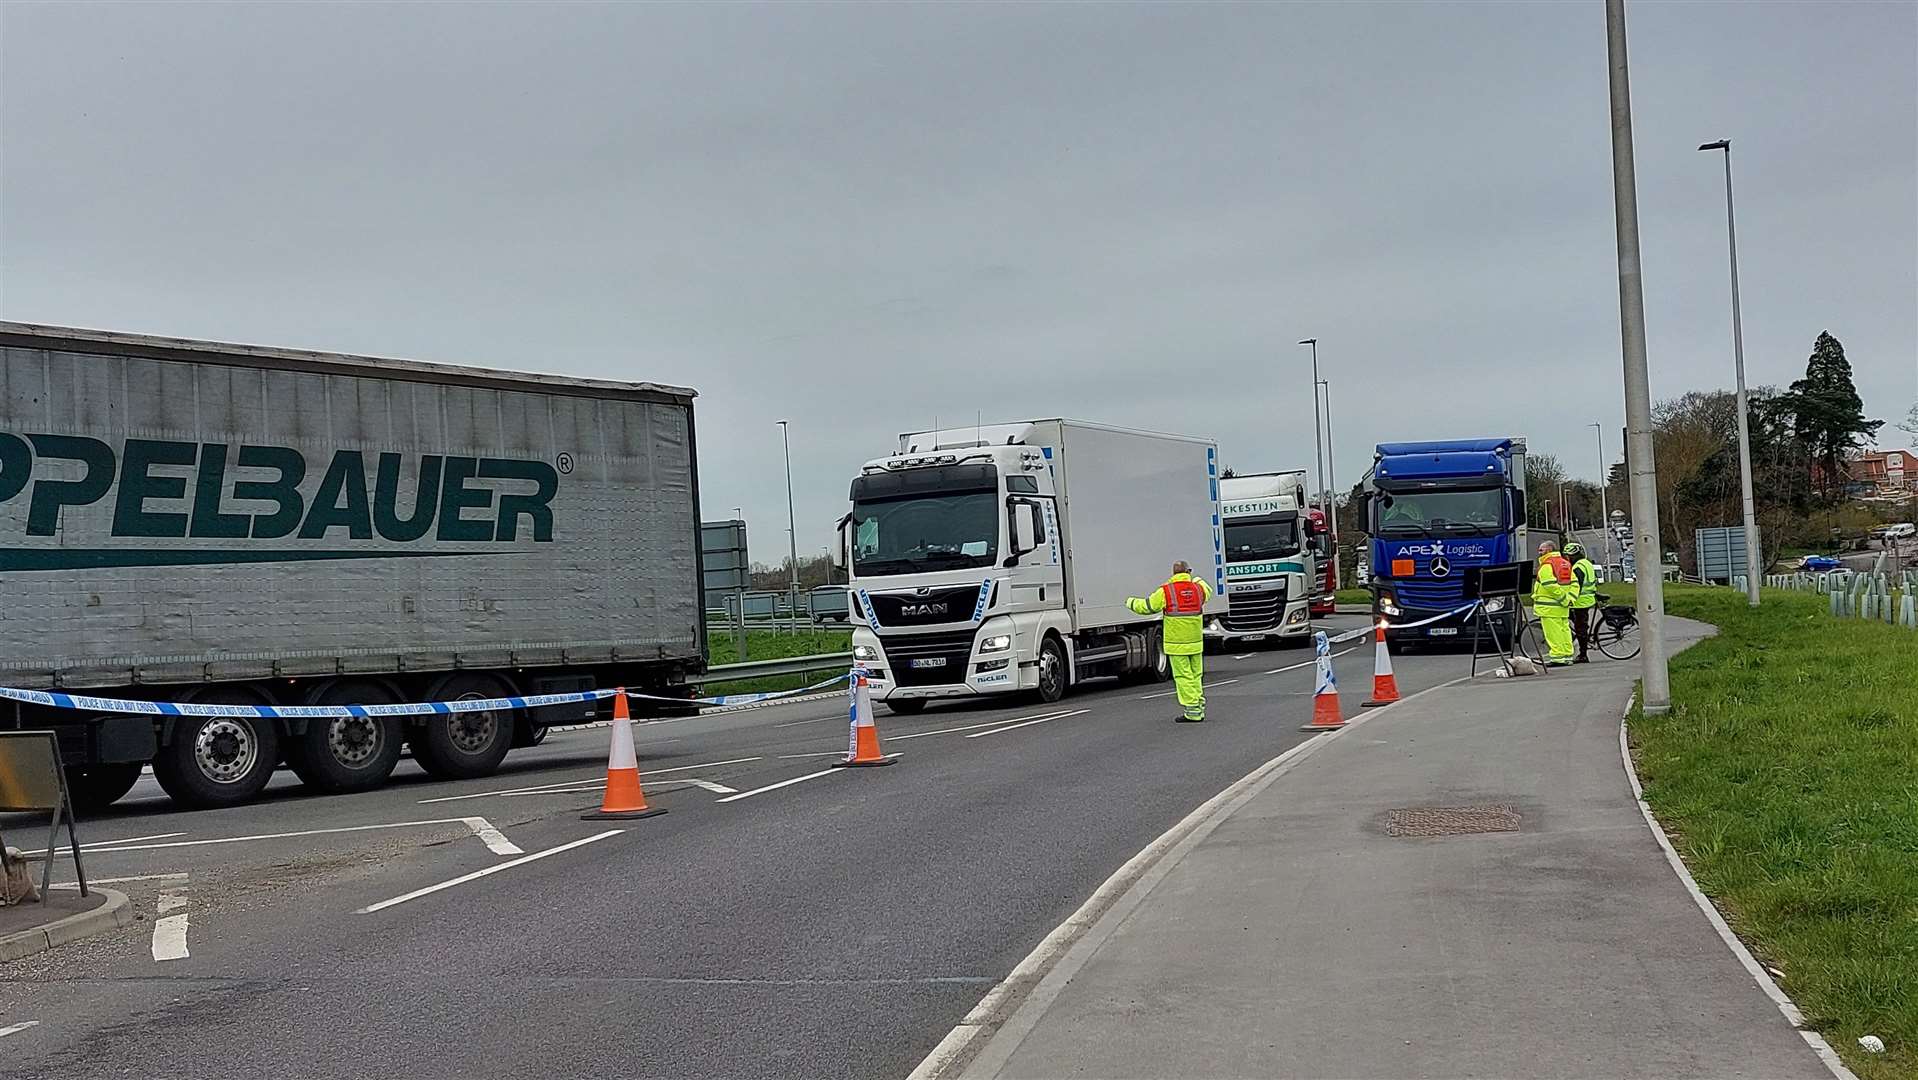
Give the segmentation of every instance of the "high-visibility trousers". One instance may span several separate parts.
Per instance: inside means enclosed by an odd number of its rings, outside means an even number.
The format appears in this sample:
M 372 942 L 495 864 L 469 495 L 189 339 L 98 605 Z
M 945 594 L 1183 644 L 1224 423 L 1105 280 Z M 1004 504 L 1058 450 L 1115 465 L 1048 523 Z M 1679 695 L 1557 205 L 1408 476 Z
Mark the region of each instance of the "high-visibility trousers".
M 1202 681 L 1203 675 L 1203 653 L 1185 655 L 1169 654 L 1168 658 L 1178 700 L 1187 719 L 1204 720 L 1205 705 Z
M 1548 662 L 1557 663 L 1569 662 L 1574 658 L 1575 650 L 1569 610 L 1564 608 L 1537 608 L 1537 612 L 1548 649 Z

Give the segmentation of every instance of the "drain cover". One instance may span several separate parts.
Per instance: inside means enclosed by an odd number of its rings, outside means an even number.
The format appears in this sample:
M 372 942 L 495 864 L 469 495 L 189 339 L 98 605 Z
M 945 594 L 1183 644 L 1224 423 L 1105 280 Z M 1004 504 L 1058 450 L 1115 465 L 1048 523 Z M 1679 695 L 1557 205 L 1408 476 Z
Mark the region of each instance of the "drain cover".
M 1417 807 L 1389 810 L 1386 833 L 1392 836 L 1439 836 L 1519 831 L 1520 817 L 1515 807 L 1507 804 L 1454 807 Z

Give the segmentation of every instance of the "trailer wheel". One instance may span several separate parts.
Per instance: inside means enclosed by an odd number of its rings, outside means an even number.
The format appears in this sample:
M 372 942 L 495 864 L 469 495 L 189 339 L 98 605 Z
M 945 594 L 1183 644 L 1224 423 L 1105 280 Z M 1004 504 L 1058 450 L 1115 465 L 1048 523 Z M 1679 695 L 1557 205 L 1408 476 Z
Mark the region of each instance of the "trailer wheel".
M 386 717 L 353 717 L 310 720 L 304 734 L 290 738 L 285 752 L 289 766 L 307 785 L 329 792 L 359 791 L 379 787 L 388 777 L 400 758 L 404 735 L 398 720 Z M 367 680 L 330 681 L 310 696 L 310 704 L 387 704 L 396 702 L 397 695 L 380 683 Z
M 173 724 L 171 741 L 160 749 L 153 762 L 156 779 L 171 798 L 187 807 L 203 808 L 231 806 L 251 801 L 268 785 L 280 757 L 278 733 L 273 721 L 258 717 L 235 715 L 206 717 L 179 717 Z M 244 690 L 222 689 L 189 695 L 193 703 L 228 704 L 267 704 L 259 696 Z
M 99 764 L 83 766 L 68 766 L 65 770 L 67 784 L 75 813 L 86 814 L 104 809 L 126 795 L 138 780 L 143 766 L 136 762 Z
M 513 743 L 517 717 L 511 708 L 428 716 L 422 726 L 414 730 L 409 739 L 416 760 L 427 773 L 442 779 L 470 779 L 494 773 Z M 496 698 L 510 695 L 512 691 L 497 678 L 483 674 L 456 673 L 439 680 L 428 693 L 431 701 L 451 701 Z

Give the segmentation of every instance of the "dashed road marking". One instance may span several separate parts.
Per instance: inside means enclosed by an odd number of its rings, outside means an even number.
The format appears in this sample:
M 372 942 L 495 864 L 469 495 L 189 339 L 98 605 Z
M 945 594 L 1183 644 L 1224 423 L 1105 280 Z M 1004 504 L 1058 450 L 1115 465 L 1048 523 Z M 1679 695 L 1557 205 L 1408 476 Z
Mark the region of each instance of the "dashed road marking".
M 1250 658 L 1256 654 L 1253 653 L 1242 654 L 1234 655 L 1232 659 L 1237 660 L 1241 660 Z
M 189 956 L 187 938 L 189 923 L 186 875 L 181 875 L 181 882 L 170 890 L 160 892 L 157 903 L 157 918 L 152 935 L 151 954 L 154 961 L 161 962 L 184 959 Z
M 36 1020 L 27 1020 L 0 1028 L 0 1038 L 4 1038 L 32 1028 L 41 1024 Z
M 806 781 L 842 772 L 840 768 L 830 768 L 803 775 L 719 799 L 720 804 L 744 799 L 797 784 Z
M 487 797 L 539 793 L 549 789 L 572 787 L 588 784 L 604 784 L 604 772 L 583 778 L 522 787 L 518 788 L 469 793 L 418 800 L 420 805 Z M 650 776 L 702 769 L 761 760 L 761 757 L 745 757 L 692 765 L 645 771 L 643 775 Z
M 613 829 L 502 863 L 497 864 L 358 909 L 355 914 L 370 914 L 519 866 L 605 839 L 623 833 L 623 829 Z
M 435 825 L 464 825 L 478 834 L 474 822 L 485 823 L 483 818 L 458 817 L 305 830 L 280 833 L 157 843 L 123 844 L 118 846 L 84 849 L 88 856 L 120 852 L 218 845 L 265 840 L 283 839 Z
M 473 832 L 494 854 L 507 855 L 522 855 L 524 850 L 508 840 L 502 832 L 493 826 L 484 817 L 470 817 L 463 820 Z
M 144 841 L 167 839 L 185 835 L 185 832 L 175 832 L 157 834 L 106 841 L 95 841 L 93 847 L 82 844 L 82 854 L 89 853 L 96 849 Z M 39 856 L 47 854 L 46 849 L 31 850 L 22 853 L 27 856 Z M 55 853 L 71 851 L 71 844 L 57 846 L 53 849 Z
M 935 735 L 968 731 L 1035 720 L 1056 718 L 1065 714 L 1065 710 L 1056 710 L 1052 712 L 1017 718 L 1001 718 L 985 722 L 888 737 L 887 741 L 895 742 Z
M 996 734 L 1016 729 L 1089 713 L 1090 709 L 1081 709 L 1063 713 L 1053 716 L 1046 716 L 976 732 L 963 736 L 968 739 L 973 739 Z
M 1316 663 L 1316 658 L 1261 673 L 1267 675 L 1273 675 L 1312 666 Z M 1333 659 L 1356 650 L 1359 646 L 1355 646 L 1331 654 Z

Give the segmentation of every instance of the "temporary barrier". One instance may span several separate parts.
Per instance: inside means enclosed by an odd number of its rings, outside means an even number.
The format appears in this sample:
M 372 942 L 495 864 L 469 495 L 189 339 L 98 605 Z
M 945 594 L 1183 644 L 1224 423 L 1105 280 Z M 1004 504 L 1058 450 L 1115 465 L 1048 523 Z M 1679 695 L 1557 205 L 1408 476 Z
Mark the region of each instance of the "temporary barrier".
M 835 763 L 834 767 L 875 767 L 892 765 L 896 760 L 887 757 L 881 752 L 877 730 L 871 706 L 867 670 L 857 667 L 851 674 L 851 685 L 849 693 L 851 730 L 848 756 L 842 761 Z
M 625 819 L 638 819 L 667 813 L 664 808 L 650 808 L 646 803 L 641 784 L 628 706 L 624 695 L 615 690 L 606 786 L 601 809 L 580 815 L 582 820 Z
M 1374 679 L 1372 699 L 1362 703 L 1362 707 L 1370 708 L 1384 706 L 1398 701 L 1400 697 L 1392 667 L 1385 634 L 1387 623 L 1381 619 L 1376 625 Z
M 1316 660 L 1316 681 L 1312 721 L 1300 729 L 1307 732 L 1333 731 L 1342 728 L 1348 723 L 1342 716 L 1335 673 L 1330 652 L 1330 641 L 1324 631 L 1314 633 Z
M 81 897 L 89 895 L 74 820 L 72 803 L 61 764 L 56 734 L 51 731 L 0 731 L 0 812 L 49 812 L 50 828 L 40 893 L 42 901 L 51 885 L 51 877 L 58 850 L 57 836 L 64 817 Z M 0 841 L 0 885 L 13 879 L 4 844 Z M 17 902 L 17 897 L 7 896 L 7 903 Z

